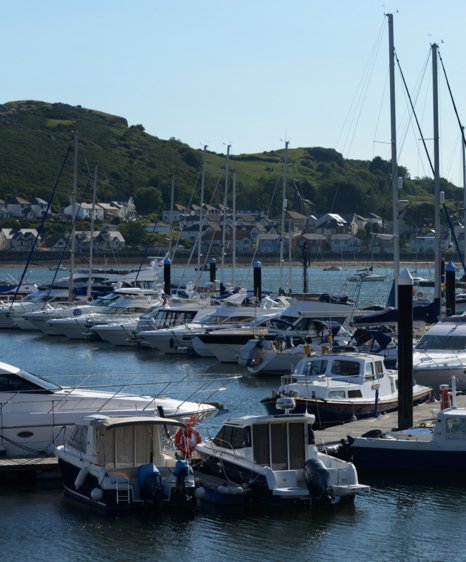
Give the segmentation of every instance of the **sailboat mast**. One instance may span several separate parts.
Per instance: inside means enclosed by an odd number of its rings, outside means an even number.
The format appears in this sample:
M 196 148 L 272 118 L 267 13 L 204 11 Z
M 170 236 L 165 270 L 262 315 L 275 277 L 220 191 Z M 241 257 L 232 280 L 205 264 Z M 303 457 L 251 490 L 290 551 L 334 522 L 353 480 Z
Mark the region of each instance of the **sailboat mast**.
M 236 278 L 235 274 L 236 264 L 236 171 L 237 170 L 233 169 L 232 186 L 232 284 L 234 288 L 236 285 Z
M 95 215 L 96 197 L 96 191 L 98 172 L 98 166 L 96 165 L 94 170 L 93 187 L 92 207 L 91 216 L 91 232 L 90 245 L 89 268 L 88 278 L 87 293 L 87 300 L 90 301 L 92 296 L 92 287 L 93 265 L 93 256 L 94 234 Z
M 169 239 L 168 256 L 173 262 L 172 252 L 172 248 L 173 226 L 174 203 L 175 180 L 173 176 L 172 180 L 171 189 L 170 215 L 169 228 Z
M 461 137 L 462 149 L 462 157 L 463 179 L 463 229 L 464 245 L 464 249 L 463 256 L 466 263 L 466 157 L 465 153 L 466 149 L 466 145 L 464 131 L 464 125 L 461 128 L 462 133 Z M 466 270 L 464 273 L 466 274 Z
M 203 217 L 204 201 L 205 179 L 205 166 L 207 145 L 205 145 L 203 149 L 203 156 L 201 178 L 201 194 L 200 199 L 199 222 L 199 228 L 198 251 L 197 268 L 198 276 L 197 285 L 200 281 L 201 263 L 201 251 L 202 239 Z
M 438 50 L 438 45 L 434 43 L 431 47 L 432 51 L 432 67 L 433 89 L 433 124 L 434 158 L 434 227 L 435 231 L 434 244 L 434 270 L 435 274 L 434 279 L 434 308 L 439 318 L 440 316 L 441 280 L 441 267 L 440 244 L 441 227 L 440 220 L 440 174 L 439 170 L 440 166 L 439 160 L 439 134 L 438 111 L 438 74 L 437 70 Z
M 69 301 L 73 301 L 73 287 L 75 264 L 75 254 L 76 242 L 75 238 L 76 222 L 76 218 L 77 180 L 78 158 L 78 131 L 76 131 L 74 137 L 74 151 L 73 174 L 73 181 L 71 199 L 71 206 L 72 226 L 71 235 L 70 258 L 69 292 Z
M 224 199 L 223 219 L 222 236 L 222 244 L 221 267 L 221 281 L 224 282 L 224 266 L 226 243 L 226 225 L 227 213 L 228 193 L 229 171 L 229 157 L 231 145 L 227 145 L 226 164 L 225 176 Z
M 389 13 L 388 15 L 389 39 L 389 66 L 390 88 L 390 109 L 391 131 L 391 165 L 392 187 L 393 234 L 394 272 L 394 287 L 398 286 L 400 262 L 399 251 L 399 220 L 398 197 L 398 177 L 397 154 L 396 123 L 395 83 L 395 56 L 394 37 L 393 14 Z M 397 292 L 395 289 L 395 307 L 397 307 Z
M 280 254 L 279 279 L 279 290 L 282 291 L 283 289 L 283 272 L 284 250 L 285 228 L 285 220 L 287 205 L 287 178 L 288 156 L 288 149 L 289 141 L 285 141 L 284 165 L 283 184 L 282 204 L 281 227 Z

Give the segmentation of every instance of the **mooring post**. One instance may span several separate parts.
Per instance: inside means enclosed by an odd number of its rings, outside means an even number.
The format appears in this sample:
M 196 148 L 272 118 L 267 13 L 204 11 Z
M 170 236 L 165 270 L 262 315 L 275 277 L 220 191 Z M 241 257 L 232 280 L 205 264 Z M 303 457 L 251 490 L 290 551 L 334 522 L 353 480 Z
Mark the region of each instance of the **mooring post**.
M 171 294 L 171 261 L 169 257 L 165 257 L 163 264 L 164 266 L 164 292 L 167 296 Z
M 446 266 L 446 275 L 445 273 L 446 281 L 446 316 L 450 316 L 456 314 L 456 302 L 455 298 L 456 286 L 456 269 L 454 264 L 450 261 Z
M 262 295 L 261 278 L 261 267 L 262 265 L 260 261 L 256 260 L 254 263 L 253 274 L 254 282 L 254 286 L 253 293 L 254 291 L 254 296 L 257 300 L 257 303 L 260 303 Z
M 398 396 L 398 425 L 399 429 L 407 429 L 413 426 L 413 301 L 413 279 L 408 270 L 404 269 L 400 274 L 398 284 Z

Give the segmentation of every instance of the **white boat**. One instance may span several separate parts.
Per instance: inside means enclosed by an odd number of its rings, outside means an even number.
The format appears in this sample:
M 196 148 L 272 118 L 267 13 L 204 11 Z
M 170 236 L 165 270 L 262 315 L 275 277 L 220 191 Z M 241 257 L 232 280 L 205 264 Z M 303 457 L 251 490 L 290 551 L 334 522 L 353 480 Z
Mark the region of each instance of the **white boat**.
M 53 318 L 48 321 L 49 326 L 59 334 L 67 337 L 71 339 L 88 339 L 92 337 L 91 327 L 94 325 L 112 322 L 122 322 L 131 319 L 138 319 L 142 314 L 150 309 L 159 307 L 162 303 L 161 293 L 157 290 L 149 289 L 143 289 L 135 287 L 115 289 L 115 291 L 120 298 L 114 300 L 107 306 L 102 308 L 101 312 L 93 312 L 86 314 L 61 318 Z
M 277 413 L 277 405 L 282 397 L 292 397 L 295 401 L 296 412 L 301 413 L 308 412 L 315 415 L 317 426 L 322 427 L 348 422 L 397 410 L 398 406 L 398 371 L 387 369 L 381 356 L 373 354 L 354 352 L 317 355 L 303 359 L 297 366 L 293 374 L 282 376 L 280 386 L 272 394 L 261 401 L 268 413 Z M 414 384 L 413 389 L 413 406 L 431 399 L 432 388 Z
M 27 322 L 30 326 L 30 329 L 34 329 L 42 332 L 48 335 L 59 335 L 58 330 L 49 323 L 50 320 L 60 318 L 70 318 L 80 316 L 94 312 L 98 312 L 115 300 L 119 298 L 118 292 L 112 292 L 102 297 L 98 298 L 90 303 L 85 301 L 69 303 L 63 303 L 59 306 L 47 306 L 35 311 L 27 312 L 22 315 L 20 320 L 16 319 L 17 326 L 21 328 L 23 324 L 26 330 Z
M 324 350 L 328 351 L 333 348 L 343 349 L 348 345 L 352 337 L 351 333 L 338 323 L 313 321 L 311 326 L 299 339 L 304 343 L 293 344 L 293 337 L 279 334 L 273 339 L 258 338 L 251 340 L 241 348 L 238 358 L 238 365 L 247 367 L 249 374 L 282 374 L 292 372 L 300 360 L 313 354 L 319 354 Z M 295 337 L 301 334 L 293 330 Z
M 413 377 L 421 384 L 429 385 L 436 389 L 442 384 L 448 384 L 454 375 L 457 380 L 457 390 L 466 392 L 466 314 L 448 316 L 435 324 L 420 338 L 414 349 L 413 358 Z
M 378 282 L 383 281 L 387 278 L 385 274 L 377 274 L 373 272 L 372 268 L 367 268 L 369 269 L 358 270 L 355 274 L 351 274 L 347 277 L 347 281 L 354 282 Z
M 65 442 L 54 449 L 63 477 L 65 492 L 72 497 L 98 508 L 113 511 L 140 509 L 148 509 L 159 511 L 167 507 L 188 508 L 194 503 L 195 482 L 193 472 L 188 460 L 180 458 L 174 446 L 169 447 L 170 442 L 166 437 L 167 427 L 174 431 L 186 427 L 182 422 L 168 418 L 136 416 L 132 417 L 111 417 L 99 415 L 86 416 L 73 428 Z
M 350 449 L 355 463 L 361 470 L 368 471 L 375 475 L 380 474 L 395 473 L 399 476 L 415 476 L 417 480 L 425 476 L 441 475 L 450 476 L 457 475 L 463 477 L 466 471 L 466 409 L 454 406 L 438 411 L 434 423 L 424 423 L 422 427 L 415 427 L 405 430 L 383 432 L 379 430 L 373 430 L 369 433 L 354 439 L 350 439 Z M 452 389 L 453 403 L 455 405 L 456 389 Z
M 267 337 L 273 339 L 278 336 L 292 338 L 296 337 L 303 338 L 310 333 L 314 333 L 316 324 L 334 324 L 340 326 L 346 321 L 350 320 L 355 312 L 355 305 L 349 301 L 334 302 L 329 295 L 320 295 L 319 298 L 307 300 L 301 299 L 294 300 L 272 317 L 270 316 L 265 326 L 259 326 L 260 329 L 256 329 L 252 326 L 247 329 L 243 327 L 238 330 L 215 330 L 196 336 L 193 341 L 193 349 L 201 356 L 201 350 L 206 348 L 221 362 L 238 362 L 242 348 L 252 339 Z
M 262 502 L 282 505 L 300 503 L 307 504 L 351 502 L 356 494 L 369 491 L 368 486 L 359 484 L 356 470 L 353 464 L 317 451 L 312 427 L 315 420 L 314 416 L 307 414 L 291 414 L 287 410 L 278 415 L 256 416 L 245 416 L 231 419 L 225 422 L 215 437 L 206 439 L 196 446 L 196 452 L 200 459 L 200 463 L 193 466 L 197 472 L 211 474 L 222 479 L 226 483 L 233 484 L 247 490 L 256 504 Z M 292 400 L 287 399 L 284 408 L 292 407 Z
M 139 395 L 123 391 L 128 386 L 120 384 L 116 389 L 106 391 L 79 387 L 62 387 L 44 378 L 25 371 L 20 368 L 0 362 L 0 402 L 1 406 L 0 425 L 0 457 L 23 456 L 27 457 L 53 454 L 53 447 L 63 439 L 63 432 L 66 427 L 73 425 L 81 418 L 87 415 L 98 413 L 111 416 L 160 415 L 182 419 L 188 416 L 193 416 L 200 421 L 215 411 L 217 407 L 207 404 L 161 396 Z M 132 384 L 130 388 L 137 388 L 137 384 Z
M 20 300 L 10 302 L 0 305 L 0 328 L 16 328 L 18 327 L 16 322 L 17 318 L 28 312 L 42 309 L 47 306 L 51 306 L 56 305 L 60 306 L 65 302 L 66 298 L 64 295 L 59 295 L 46 291 L 38 290 L 29 294 Z

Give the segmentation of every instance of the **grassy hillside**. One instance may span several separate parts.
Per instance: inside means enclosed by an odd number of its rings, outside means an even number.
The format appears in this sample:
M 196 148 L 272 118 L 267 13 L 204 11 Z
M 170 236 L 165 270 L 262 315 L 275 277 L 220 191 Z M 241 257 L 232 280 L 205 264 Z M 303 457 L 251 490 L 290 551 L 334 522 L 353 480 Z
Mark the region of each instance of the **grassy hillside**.
M 18 101 L 0 105 L 0 198 L 8 200 L 11 196 L 38 197 L 48 200 L 76 130 L 79 130 L 79 161 L 78 200 L 91 200 L 91 176 L 95 165 L 99 165 L 98 199 L 102 201 L 112 199 L 127 199 L 130 195 L 141 202 L 137 211 L 159 211 L 169 207 L 172 177 L 176 186 L 176 201 L 183 204 L 198 203 L 202 157 L 202 153 L 177 140 L 164 141 L 145 133 L 143 125 L 129 126 L 124 118 L 80 107 L 31 101 Z M 334 150 L 316 147 L 290 149 L 288 159 L 288 208 L 302 212 L 375 212 L 389 219 L 391 215 L 391 192 L 390 163 L 377 158 L 371 161 L 346 160 Z M 284 149 L 258 154 L 231 156 L 230 171 L 236 170 L 237 209 L 261 208 L 272 215 L 280 212 L 283 183 Z M 223 202 L 225 155 L 206 152 L 205 202 Z M 410 179 L 407 170 L 400 168 L 405 179 L 403 197 L 410 199 L 411 213 L 419 204 L 432 205 L 433 182 L 428 179 Z M 56 210 L 68 203 L 72 185 L 73 151 L 68 156 L 53 205 Z M 451 208 L 462 201 L 462 191 L 442 181 Z

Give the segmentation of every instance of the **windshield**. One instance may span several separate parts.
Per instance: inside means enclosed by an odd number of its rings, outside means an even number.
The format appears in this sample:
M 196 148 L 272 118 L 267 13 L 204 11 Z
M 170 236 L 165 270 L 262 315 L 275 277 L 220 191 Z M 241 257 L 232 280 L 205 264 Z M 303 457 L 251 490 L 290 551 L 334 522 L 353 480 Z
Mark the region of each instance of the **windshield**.
M 418 343 L 415 348 L 417 350 L 439 350 L 443 351 L 454 350 L 462 350 L 466 349 L 466 336 L 456 335 L 433 335 L 425 334 Z

